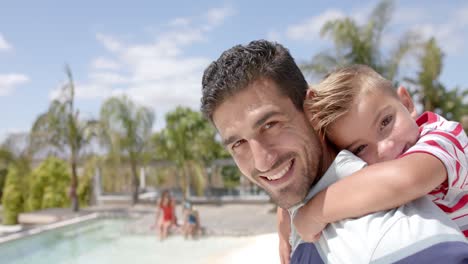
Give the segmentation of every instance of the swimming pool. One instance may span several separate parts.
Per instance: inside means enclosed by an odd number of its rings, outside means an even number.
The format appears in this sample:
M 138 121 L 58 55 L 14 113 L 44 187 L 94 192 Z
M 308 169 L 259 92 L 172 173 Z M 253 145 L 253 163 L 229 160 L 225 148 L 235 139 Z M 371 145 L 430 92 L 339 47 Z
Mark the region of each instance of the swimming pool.
M 236 263 L 246 258 L 258 264 L 252 257 L 253 252 L 259 253 L 259 247 L 268 247 L 269 251 L 264 253 L 270 258 L 277 263 L 276 251 L 277 247 L 270 236 L 246 237 L 206 237 L 195 240 L 185 240 L 180 236 L 173 236 L 162 242 L 153 234 L 142 235 L 132 234 L 128 228 L 129 219 L 96 219 L 82 223 L 50 231 L 24 238 L 0 244 L 0 253 L 1 263 L 22 264 L 30 263 L 41 264 L 81 264 L 100 263 L 124 264 L 185 263 L 201 264 L 212 263 Z M 275 248 L 270 248 L 269 244 L 274 244 Z M 263 256 L 261 260 L 266 260 Z

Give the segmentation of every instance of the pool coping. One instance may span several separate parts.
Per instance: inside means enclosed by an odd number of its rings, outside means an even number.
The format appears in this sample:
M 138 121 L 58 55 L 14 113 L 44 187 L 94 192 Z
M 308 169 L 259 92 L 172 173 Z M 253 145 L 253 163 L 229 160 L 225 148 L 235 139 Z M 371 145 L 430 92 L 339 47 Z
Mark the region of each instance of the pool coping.
M 91 213 L 86 215 L 73 218 L 49 224 L 38 226 L 27 230 L 21 231 L 11 234 L 0 237 L 0 244 L 6 243 L 15 240 L 39 234 L 48 231 L 53 230 L 75 224 L 91 220 L 96 219 L 101 215 L 97 213 Z

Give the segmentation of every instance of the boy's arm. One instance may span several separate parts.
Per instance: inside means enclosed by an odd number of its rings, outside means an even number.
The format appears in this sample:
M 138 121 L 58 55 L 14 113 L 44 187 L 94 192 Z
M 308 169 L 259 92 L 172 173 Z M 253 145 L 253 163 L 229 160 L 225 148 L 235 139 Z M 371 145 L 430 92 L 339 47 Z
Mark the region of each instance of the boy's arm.
M 280 258 L 281 264 L 289 264 L 290 261 L 291 247 L 289 243 L 289 238 L 291 230 L 291 226 L 289 213 L 284 209 L 278 207 L 277 210 L 278 231 L 279 237 L 279 248 Z
M 364 168 L 337 182 L 320 192 L 304 206 L 299 211 L 297 217 L 307 219 L 324 224 L 341 220 L 346 218 L 359 217 L 373 212 L 391 209 L 405 204 L 430 192 L 448 178 L 445 166 L 438 158 L 426 153 L 414 153 L 395 160 L 374 164 Z M 294 223 L 300 234 L 308 233 L 306 223 L 298 226 L 295 219 Z M 308 221 L 297 221 L 304 223 Z

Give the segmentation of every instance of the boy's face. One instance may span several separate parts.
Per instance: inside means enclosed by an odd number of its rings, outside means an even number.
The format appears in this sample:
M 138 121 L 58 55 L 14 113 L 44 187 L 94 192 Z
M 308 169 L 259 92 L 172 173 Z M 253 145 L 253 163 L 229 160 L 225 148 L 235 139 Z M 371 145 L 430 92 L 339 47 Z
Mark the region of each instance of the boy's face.
M 379 89 L 375 89 L 369 92 L 358 95 L 349 112 L 345 115 L 337 120 L 329 129 L 328 137 L 337 147 L 351 151 L 369 164 L 396 159 L 398 157 L 415 144 L 419 136 L 419 128 L 414 120 L 415 116 L 414 107 L 410 96 L 404 87 L 399 87 L 397 92 L 398 97 L 390 94 Z

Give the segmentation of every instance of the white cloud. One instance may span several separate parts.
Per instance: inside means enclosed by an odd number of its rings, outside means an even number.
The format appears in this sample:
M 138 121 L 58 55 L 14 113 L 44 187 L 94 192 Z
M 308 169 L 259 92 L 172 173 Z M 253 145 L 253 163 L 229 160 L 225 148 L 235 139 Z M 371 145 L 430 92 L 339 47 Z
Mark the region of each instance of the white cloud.
M 92 62 L 92 67 L 99 70 L 116 70 L 120 68 L 120 65 L 116 61 L 108 59 L 101 57 L 97 58 Z
M 120 43 L 114 38 L 108 35 L 102 34 L 103 33 L 98 33 L 96 36 L 97 40 L 103 44 L 105 48 L 106 48 L 110 51 L 116 52 L 120 50 L 122 48 Z
M 21 74 L 14 73 L 10 74 L 0 74 L 0 96 L 5 96 L 9 95 L 15 90 L 16 86 L 23 84 L 29 81 L 29 77 L 25 75 Z
M 58 85 L 57 84 L 57 88 L 53 89 L 49 94 L 49 98 L 50 100 L 59 99 L 61 97 L 62 93 L 62 87 L 67 84 L 66 83 L 65 80 Z M 75 86 L 76 88 L 76 84 L 75 82 Z
M 234 13 L 233 9 L 225 7 L 212 9 L 199 16 L 191 17 L 178 17 L 168 23 L 166 30 L 160 30 L 153 41 L 130 43 L 111 35 L 99 33 L 96 37 L 109 53 L 106 58 L 100 57 L 93 61 L 88 81 L 76 83 L 76 97 L 81 100 L 98 99 L 104 99 L 110 96 L 126 94 L 138 102 L 153 107 L 158 115 L 169 110 L 173 110 L 176 105 L 182 105 L 194 108 L 199 108 L 201 80 L 203 71 L 211 60 L 203 56 L 187 55 L 187 48 L 207 40 L 208 33 L 223 22 L 228 17 Z M 56 89 L 51 95 L 60 93 Z
M 349 15 L 348 13 L 347 16 L 351 16 L 356 22 L 356 23 L 361 24 L 366 22 L 369 18 L 371 14 L 371 13 L 375 7 L 374 2 L 370 2 L 370 3 L 364 6 L 360 6 L 352 9 Z
M 301 23 L 290 26 L 286 31 L 286 36 L 291 39 L 296 40 L 314 40 L 319 38 L 319 34 L 322 27 L 327 21 L 341 18 L 345 16 L 340 10 L 330 9 L 317 16 L 312 17 L 306 20 Z
M 112 96 L 112 89 L 108 86 L 104 85 L 94 84 L 82 85 L 78 84 L 75 86 L 79 88 L 76 89 L 76 97 L 82 99 L 83 99 L 106 98 Z
M 425 40 L 431 37 L 435 37 L 438 43 L 441 47 L 444 52 L 451 55 L 455 55 L 464 52 L 464 48 L 468 41 L 466 37 L 466 30 L 460 27 L 458 23 L 454 22 L 440 25 L 430 24 L 429 23 L 414 25 L 411 30 L 418 31 Z
M 191 21 L 191 20 L 187 18 L 180 17 L 175 19 L 171 21 L 170 21 L 169 25 L 177 27 L 182 26 L 189 26 Z
M 430 19 L 427 12 L 421 8 L 409 7 L 402 7 L 395 10 L 395 11 L 392 18 L 392 24 L 399 25 L 410 25 L 416 23 L 418 23 L 425 20 Z
M 1 33 L 0 34 L 0 51 L 5 50 L 3 51 L 7 51 L 11 49 L 12 49 L 12 48 L 11 44 L 8 43 Z
M 129 82 L 127 78 L 126 78 L 120 74 L 112 72 L 94 72 L 90 74 L 90 78 L 94 84 L 95 83 L 105 85 L 124 84 Z
M 208 10 L 208 11 L 205 15 L 206 18 L 208 23 L 203 27 L 207 30 L 211 30 L 212 28 L 217 26 L 224 22 L 225 19 L 231 16 L 235 13 L 233 9 L 229 7 L 224 7 L 220 8 L 215 8 Z
M 267 40 L 279 42 L 281 42 L 281 40 L 282 36 L 280 32 L 275 30 L 270 30 L 267 34 Z
M 468 6 L 463 7 L 455 6 L 447 6 L 447 10 L 439 10 L 430 5 L 416 8 L 408 7 L 402 7 L 396 9 L 392 21 L 392 25 L 396 25 L 400 28 L 407 29 L 419 33 L 424 40 L 434 36 L 437 40 L 438 44 L 447 55 L 459 55 L 465 52 L 465 47 L 468 43 L 468 32 L 467 28 L 468 24 Z M 439 16 L 444 12 L 444 17 Z
M 430 5 L 423 7 L 409 7 L 399 4 L 394 11 L 390 26 L 382 37 L 382 44 L 387 48 L 393 46 L 401 36 L 402 32 L 408 30 L 413 30 L 420 33 L 423 38 L 435 37 L 439 44 L 446 54 L 451 55 L 458 55 L 465 52 L 465 48 L 468 43 L 468 6 L 460 7 L 453 7 L 445 12 L 446 19 L 440 17 L 440 10 L 433 9 Z M 319 39 L 320 30 L 326 21 L 342 18 L 346 16 L 350 16 L 359 24 L 365 23 L 375 6 L 370 4 L 369 5 L 353 8 L 348 12 L 336 9 L 330 9 L 323 12 L 316 16 L 311 17 L 298 24 L 290 25 L 284 33 L 287 38 L 298 41 L 314 41 Z M 281 36 L 282 32 L 271 31 L 268 35 L 268 39 L 274 39 Z M 437 19 L 443 21 L 438 23 Z
M 466 6 L 457 10 L 455 16 L 455 20 L 459 22 L 461 27 L 466 26 L 468 25 L 468 6 Z
M 109 97 L 113 95 L 113 91 L 108 84 L 102 84 L 98 83 L 82 84 L 84 83 L 75 83 L 75 98 L 86 100 L 93 99 L 101 99 Z M 60 99 L 62 95 L 62 89 L 65 82 L 57 86 L 57 88 L 52 90 L 49 94 L 49 99 L 51 100 Z

